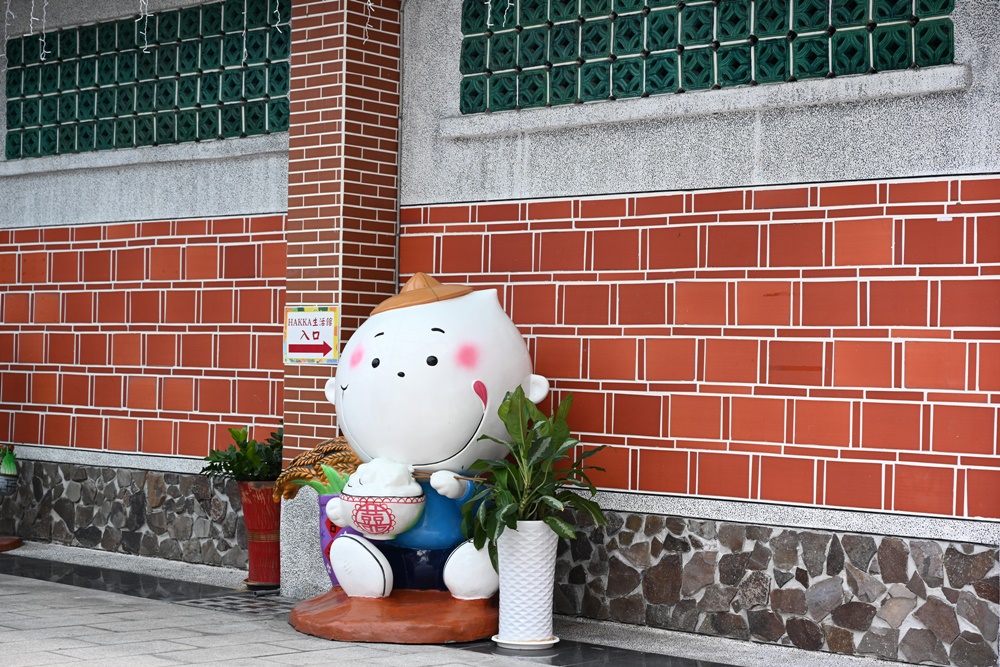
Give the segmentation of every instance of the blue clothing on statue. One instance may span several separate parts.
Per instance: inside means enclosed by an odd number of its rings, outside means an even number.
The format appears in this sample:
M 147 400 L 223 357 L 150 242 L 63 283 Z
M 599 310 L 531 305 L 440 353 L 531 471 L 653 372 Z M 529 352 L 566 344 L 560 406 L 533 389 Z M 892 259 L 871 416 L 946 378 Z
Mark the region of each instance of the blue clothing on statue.
M 390 540 L 387 545 L 423 550 L 452 549 L 466 539 L 462 531 L 462 518 L 461 507 L 476 493 L 477 485 L 469 483 L 465 493 L 460 498 L 451 499 L 441 495 L 426 480 L 420 483 L 426 499 L 423 514 L 414 527 Z
M 426 498 L 423 514 L 414 527 L 390 540 L 372 541 L 387 559 L 393 572 L 394 588 L 422 590 L 447 590 L 443 577 L 444 566 L 455 547 L 466 539 L 462 531 L 462 505 L 475 494 L 478 485 L 468 484 L 465 494 L 456 500 L 441 495 L 427 482 L 419 482 Z

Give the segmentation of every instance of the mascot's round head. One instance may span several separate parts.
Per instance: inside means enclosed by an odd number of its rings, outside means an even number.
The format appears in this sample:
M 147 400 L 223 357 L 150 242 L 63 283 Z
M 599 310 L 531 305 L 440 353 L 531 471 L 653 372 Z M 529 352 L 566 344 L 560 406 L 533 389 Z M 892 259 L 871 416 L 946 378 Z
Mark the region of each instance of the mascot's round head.
M 478 438 L 484 434 L 506 440 L 506 431 L 496 412 L 506 393 L 521 385 L 532 402 L 543 401 L 548 391 L 548 380 L 533 373 L 527 349 L 519 331 L 500 306 L 495 290 L 476 291 L 465 285 L 445 285 L 419 272 L 393 297 L 380 304 L 351 337 L 342 353 L 336 376 L 326 383 L 326 396 L 335 406 L 341 431 L 361 459 L 386 458 L 427 470 L 464 471 L 479 458 L 502 458 L 507 452 L 502 445 Z

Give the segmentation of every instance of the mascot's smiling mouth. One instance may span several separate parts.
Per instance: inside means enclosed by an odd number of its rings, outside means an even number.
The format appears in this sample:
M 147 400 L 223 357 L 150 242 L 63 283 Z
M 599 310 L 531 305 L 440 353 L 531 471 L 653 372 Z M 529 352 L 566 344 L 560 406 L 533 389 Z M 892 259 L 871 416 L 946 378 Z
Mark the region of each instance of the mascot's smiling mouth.
M 477 380 L 473 383 L 472 388 L 483 404 L 483 413 L 465 444 L 452 454 L 443 459 L 436 461 L 412 463 L 413 466 L 427 466 L 440 464 L 457 456 L 463 452 L 476 441 L 476 435 L 480 430 L 485 419 L 488 402 L 488 391 L 483 381 Z M 353 447 L 358 450 L 358 453 L 369 459 L 375 458 L 368 454 L 356 439 L 350 435 L 350 430 L 345 416 L 341 416 L 339 420 L 340 426 Z M 342 401 L 346 399 L 346 393 L 349 385 L 339 386 L 342 396 Z

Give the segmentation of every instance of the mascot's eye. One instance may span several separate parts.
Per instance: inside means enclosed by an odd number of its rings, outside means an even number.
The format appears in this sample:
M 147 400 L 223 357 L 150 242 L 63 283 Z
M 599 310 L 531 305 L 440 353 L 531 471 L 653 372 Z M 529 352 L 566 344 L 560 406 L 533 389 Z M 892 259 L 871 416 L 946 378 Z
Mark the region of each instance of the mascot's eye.
M 371 363 L 372 368 L 376 368 L 380 365 L 380 361 L 378 358 L 374 358 Z
M 437 365 L 438 361 L 438 359 L 434 356 L 429 356 L 426 360 L 427 365 L 432 366 L 433 366 Z

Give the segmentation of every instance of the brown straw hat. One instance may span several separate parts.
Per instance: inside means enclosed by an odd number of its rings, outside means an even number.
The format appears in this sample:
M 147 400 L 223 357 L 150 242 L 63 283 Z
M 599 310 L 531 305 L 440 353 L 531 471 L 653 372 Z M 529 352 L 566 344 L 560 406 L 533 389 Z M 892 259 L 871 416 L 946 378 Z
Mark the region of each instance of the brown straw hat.
M 387 299 L 381 303 L 372 311 L 371 316 L 386 311 L 411 306 L 425 304 L 459 297 L 470 293 L 474 290 L 471 286 L 456 284 L 443 284 L 431 276 L 418 272 L 406 282 L 398 294 Z

